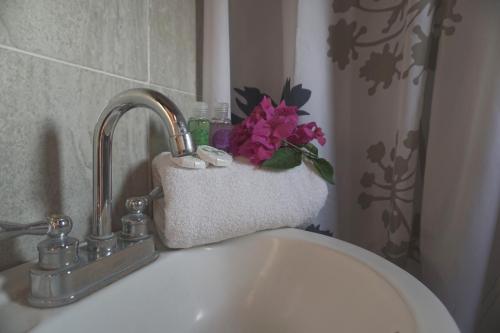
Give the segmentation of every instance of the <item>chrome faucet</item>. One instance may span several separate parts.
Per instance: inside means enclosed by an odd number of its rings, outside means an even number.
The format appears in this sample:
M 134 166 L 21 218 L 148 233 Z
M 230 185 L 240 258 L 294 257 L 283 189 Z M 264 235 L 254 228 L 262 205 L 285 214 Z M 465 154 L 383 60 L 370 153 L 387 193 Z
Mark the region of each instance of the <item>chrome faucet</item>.
M 190 134 L 188 132 L 185 120 L 182 114 L 173 102 L 163 95 L 155 91 L 146 89 L 133 89 L 121 93 L 111 100 L 100 116 L 94 131 L 93 148 L 94 158 L 93 171 L 93 218 L 90 235 L 87 239 L 88 246 L 97 252 L 104 253 L 111 251 L 116 245 L 116 238 L 111 229 L 112 223 L 111 209 L 112 205 L 112 163 L 111 158 L 112 138 L 115 127 L 121 116 L 131 109 L 138 107 L 145 107 L 154 111 L 161 119 L 167 131 L 170 150 L 173 156 L 190 155 L 193 151 L 193 145 Z
M 68 236 L 72 226 L 71 218 L 63 215 L 53 215 L 41 221 L 26 225 L 0 221 L 0 240 L 27 234 L 36 235 L 48 234 L 48 238 L 38 244 L 39 262 L 30 269 L 31 292 L 28 300 L 31 305 L 38 307 L 54 307 L 68 304 L 78 300 L 153 261 L 158 257 L 152 237 L 147 232 L 146 224 L 150 219 L 143 213 L 149 202 L 162 196 L 162 188 L 156 188 L 146 196 L 130 198 L 125 204 L 130 213 L 122 218 L 122 231 L 116 235 L 112 231 L 112 163 L 111 158 L 113 133 L 117 123 L 123 114 L 136 107 L 149 108 L 159 115 L 168 133 L 168 142 L 172 156 L 181 156 L 193 154 L 194 147 L 183 116 L 175 104 L 162 94 L 148 89 L 131 89 L 118 95 L 111 100 L 100 116 L 94 131 L 93 170 L 93 217 L 90 235 L 86 238 L 87 243 L 80 247 L 78 240 Z

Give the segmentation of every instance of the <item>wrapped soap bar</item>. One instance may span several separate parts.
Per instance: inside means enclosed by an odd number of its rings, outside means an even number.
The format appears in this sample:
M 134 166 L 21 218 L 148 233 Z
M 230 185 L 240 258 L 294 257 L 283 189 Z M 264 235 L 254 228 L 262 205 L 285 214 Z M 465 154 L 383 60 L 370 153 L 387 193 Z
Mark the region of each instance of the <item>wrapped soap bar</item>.
M 223 167 L 228 166 L 232 163 L 233 159 L 231 155 L 230 155 L 224 151 L 210 146 L 202 145 L 203 146 L 198 146 L 197 150 L 197 154 L 200 159 L 215 166 Z
M 203 160 L 193 156 L 184 156 L 180 157 L 173 157 L 171 158 L 175 164 L 179 166 L 184 168 L 195 169 L 203 169 L 207 167 L 207 162 Z

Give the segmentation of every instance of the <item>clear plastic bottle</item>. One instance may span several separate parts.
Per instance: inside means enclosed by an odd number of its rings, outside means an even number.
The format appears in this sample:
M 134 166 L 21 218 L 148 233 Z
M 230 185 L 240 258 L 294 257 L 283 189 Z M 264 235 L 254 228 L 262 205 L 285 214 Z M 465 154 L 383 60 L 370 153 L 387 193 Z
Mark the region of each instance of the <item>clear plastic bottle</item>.
M 218 103 L 215 108 L 215 117 L 211 120 L 210 131 L 210 145 L 216 148 L 229 152 L 230 134 L 231 136 L 232 125 L 229 116 L 229 103 Z
M 209 144 L 210 122 L 208 118 L 208 104 L 204 102 L 197 102 L 194 109 L 194 116 L 190 117 L 188 123 L 188 128 L 191 133 L 192 138 L 194 142 L 197 146 Z

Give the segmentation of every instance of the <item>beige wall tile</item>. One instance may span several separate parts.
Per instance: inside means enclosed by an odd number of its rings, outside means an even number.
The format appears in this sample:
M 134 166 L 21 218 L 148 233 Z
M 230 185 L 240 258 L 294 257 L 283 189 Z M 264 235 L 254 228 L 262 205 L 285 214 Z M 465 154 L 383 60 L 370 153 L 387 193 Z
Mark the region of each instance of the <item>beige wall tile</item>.
M 94 126 L 100 113 L 112 96 L 136 85 L 130 82 L 25 55 L 15 52 L 0 50 L 0 109 L 0 161 L 0 211 L 3 219 L 15 222 L 28 222 L 37 220 L 50 213 L 62 212 L 71 216 L 75 222 L 73 236 L 81 239 L 88 229 L 92 208 L 92 139 Z M 149 174 L 147 140 L 148 126 L 146 113 L 132 110 L 118 124 L 114 138 L 113 153 L 114 190 L 115 206 L 120 208 L 125 197 L 144 193 L 148 190 Z M 10 241 L 0 242 L 0 269 L 37 256 L 35 247 L 41 237 L 25 236 Z M 123 212 L 123 208 L 114 210 Z
M 147 0 L 6 0 L 0 2 L 0 43 L 27 51 L 55 58 L 61 60 L 140 80 L 147 80 Z
M 151 68 L 151 82 L 169 88 L 177 89 L 191 93 L 196 93 L 196 7 L 195 0 L 150 0 L 150 4 Z
M 24 223 L 35 221 L 50 213 L 62 212 L 71 216 L 74 221 L 73 236 L 83 240 L 89 228 L 92 209 L 92 140 L 94 127 L 98 117 L 110 98 L 122 91 L 134 87 L 148 87 L 147 54 L 149 21 L 148 16 L 158 9 L 151 37 L 151 52 L 158 52 L 153 68 L 159 83 L 149 86 L 164 93 L 174 101 L 188 118 L 194 101 L 195 73 L 195 10 L 193 1 L 150 0 L 8 0 L 0 3 L 0 219 Z M 119 123 L 114 136 L 113 153 L 113 186 L 115 227 L 119 228 L 119 219 L 124 213 L 123 203 L 126 197 L 147 193 L 150 186 L 150 159 L 159 152 L 166 149 L 163 130 L 153 114 L 142 110 L 130 110 Z M 0 270 L 36 257 L 36 246 L 43 237 L 26 236 L 0 243 Z M 162 22 L 164 12 L 183 17 L 174 22 L 170 20 L 166 27 Z M 85 69 L 80 66 L 93 68 L 99 71 Z M 51 57 L 65 62 L 52 61 Z M 151 13 L 147 12 L 151 1 Z M 120 78 L 106 73 L 124 76 Z

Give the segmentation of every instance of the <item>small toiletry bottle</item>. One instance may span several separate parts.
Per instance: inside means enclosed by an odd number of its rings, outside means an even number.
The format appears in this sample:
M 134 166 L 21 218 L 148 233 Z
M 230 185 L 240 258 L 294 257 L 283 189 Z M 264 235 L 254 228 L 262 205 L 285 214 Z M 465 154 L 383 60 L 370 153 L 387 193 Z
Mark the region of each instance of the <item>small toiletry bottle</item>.
M 207 103 L 203 102 L 197 102 L 194 109 L 194 116 L 189 118 L 188 124 L 188 128 L 191 133 L 192 138 L 194 142 L 197 146 L 202 145 L 209 145 L 209 140 L 210 122 L 208 118 L 208 107 Z
M 217 103 L 215 110 L 215 116 L 212 120 L 210 126 L 210 145 L 216 148 L 229 152 L 230 137 L 232 126 L 229 116 L 229 103 Z

